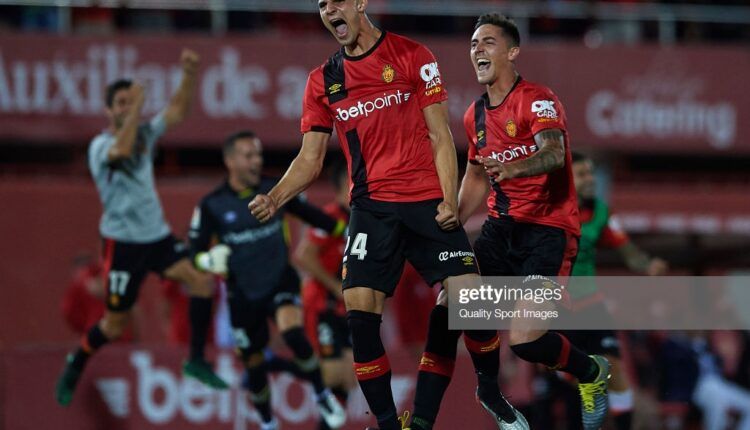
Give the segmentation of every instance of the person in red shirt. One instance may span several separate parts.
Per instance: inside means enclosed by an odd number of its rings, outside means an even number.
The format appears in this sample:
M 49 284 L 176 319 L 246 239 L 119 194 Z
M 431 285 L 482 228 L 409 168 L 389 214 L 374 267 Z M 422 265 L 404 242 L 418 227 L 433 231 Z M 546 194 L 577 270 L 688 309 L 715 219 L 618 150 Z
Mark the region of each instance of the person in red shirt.
M 488 217 L 474 246 L 481 272 L 484 276 L 568 276 L 577 252 L 577 239 L 580 234 L 576 194 L 571 171 L 571 161 L 565 111 L 557 96 L 548 88 L 522 79 L 514 66 L 520 52 L 520 37 L 516 25 L 506 17 L 496 14 L 487 14 L 479 17 L 471 42 L 470 56 L 479 83 L 486 86 L 487 91 L 468 108 L 464 117 L 464 123 L 469 142 L 469 160 L 459 194 L 459 214 L 463 222 L 477 209 L 487 194 Z M 530 362 L 543 364 L 572 374 L 578 378 L 582 401 L 582 414 L 584 429 L 599 429 L 607 413 L 607 384 L 609 376 L 609 364 L 603 356 L 590 356 L 575 347 L 560 333 L 520 326 L 521 321 L 513 320 L 509 344 L 516 355 Z
M 352 340 L 355 373 L 362 391 L 381 430 L 399 430 L 408 427 L 407 418 L 398 419 L 390 384 L 391 370 L 380 334 L 381 316 L 385 298 L 392 296 L 407 258 L 431 286 L 440 282 L 444 289 L 477 287 L 480 281 L 473 251 L 457 216 L 457 167 L 455 147 L 448 123 L 447 94 L 436 59 L 426 47 L 412 40 L 375 28 L 366 13 L 368 0 L 318 0 L 321 21 L 342 47 L 325 62 L 310 73 L 305 90 L 301 123 L 302 148 L 283 178 L 267 195 L 258 195 L 249 205 L 252 214 L 262 221 L 270 219 L 278 208 L 309 186 L 319 174 L 334 125 L 348 165 L 350 180 L 351 215 L 342 268 L 343 293 Z M 444 393 L 452 374 L 460 331 L 448 331 L 447 293 L 442 293 L 431 314 L 427 341 L 417 380 L 414 416 L 410 424 L 412 430 L 432 428 Z M 517 425 L 522 421 L 501 395 L 497 379 L 499 360 L 497 331 L 475 331 L 465 333 L 479 379 L 478 398 L 497 421 Z
M 295 263 L 309 274 L 303 285 L 302 300 L 304 315 L 304 323 L 308 338 L 316 350 L 321 360 L 321 371 L 325 385 L 345 404 L 349 390 L 356 384 L 350 371 L 353 361 L 350 336 L 346 321 L 346 314 L 341 287 L 341 271 L 345 240 L 342 236 L 334 236 L 320 229 L 309 229 L 297 248 L 295 255 Z M 332 167 L 331 178 L 336 191 L 335 200 L 323 207 L 323 211 L 337 220 L 349 221 L 348 186 L 348 176 L 346 166 L 342 163 L 337 163 Z M 328 430 L 326 423 L 321 420 L 319 430 Z

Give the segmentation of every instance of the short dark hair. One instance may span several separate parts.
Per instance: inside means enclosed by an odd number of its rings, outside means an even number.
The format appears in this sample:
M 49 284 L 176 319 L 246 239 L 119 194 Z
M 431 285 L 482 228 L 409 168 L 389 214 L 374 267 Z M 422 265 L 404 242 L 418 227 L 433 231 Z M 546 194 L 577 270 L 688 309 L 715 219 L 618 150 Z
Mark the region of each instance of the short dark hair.
M 250 130 L 242 130 L 231 134 L 228 136 L 226 138 L 223 145 L 223 153 L 225 156 L 230 154 L 234 149 L 236 141 L 240 139 L 253 139 L 257 137 L 256 133 Z
M 106 97 L 105 101 L 108 108 L 112 107 L 116 93 L 121 90 L 129 89 L 132 85 L 132 81 L 127 79 L 119 79 L 109 84 L 106 88 Z
M 509 39 L 511 46 L 520 47 L 520 34 L 517 26 L 513 20 L 503 15 L 495 13 L 488 13 L 479 17 L 475 26 L 475 30 L 481 26 L 487 24 L 492 24 L 502 29 L 504 34 Z
M 573 150 L 571 154 L 572 162 L 573 163 L 581 162 L 585 161 L 589 161 L 591 157 L 589 157 L 584 154 L 580 152 L 574 151 Z

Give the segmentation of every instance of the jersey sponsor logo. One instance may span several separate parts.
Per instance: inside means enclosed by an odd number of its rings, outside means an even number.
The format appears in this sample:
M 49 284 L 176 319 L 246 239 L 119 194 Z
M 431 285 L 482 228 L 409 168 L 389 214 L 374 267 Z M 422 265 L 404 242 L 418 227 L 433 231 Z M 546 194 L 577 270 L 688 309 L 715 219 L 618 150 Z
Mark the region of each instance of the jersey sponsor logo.
M 382 78 L 385 83 L 391 83 L 395 78 L 395 71 L 391 65 L 385 65 L 383 69 L 382 74 Z
M 354 105 L 343 109 L 339 107 L 337 110 L 336 120 L 345 122 L 351 119 L 362 116 L 367 117 L 373 112 L 404 103 L 409 100 L 411 93 L 402 93 L 399 89 L 395 92 L 390 93 L 383 93 L 384 96 L 363 102 L 359 101 Z
M 472 265 L 473 263 L 473 259 L 476 255 L 472 252 L 462 251 L 444 251 L 439 253 L 438 257 L 439 261 L 446 261 L 453 258 L 464 258 L 468 257 L 472 259 Z
M 517 126 L 513 120 L 514 119 L 510 119 L 506 122 L 505 126 L 505 130 L 507 135 L 512 138 L 516 137 L 517 133 Z
M 551 100 L 537 100 L 532 103 L 531 108 L 532 113 L 535 113 L 539 118 L 554 119 L 558 119 L 558 114 L 554 106 L 555 102 Z
M 249 229 L 239 232 L 230 232 L 224 235 L 222 243 L 233 245 L 256 242 L 258 241 L 272 236 L 281 230 L 282 221 L 278 220 L 271 224 L 263 226 L 259 228 Z
M 516 159 L 530 155 L 537 151 L 538 148 L 537 145 L 526 146 L 524 145 L 519 145 L 515 146 L 509 147 L 504 150 L 499 152 L 493 151 L 491 152 L 490 157 L 503 163 L 512 161 Z
M 437 61 L 423 65 L 420 69 L 420 77 L 425 83 L 425 96 L 429 96 L 440 93 L 442 90 L 442 83 Z

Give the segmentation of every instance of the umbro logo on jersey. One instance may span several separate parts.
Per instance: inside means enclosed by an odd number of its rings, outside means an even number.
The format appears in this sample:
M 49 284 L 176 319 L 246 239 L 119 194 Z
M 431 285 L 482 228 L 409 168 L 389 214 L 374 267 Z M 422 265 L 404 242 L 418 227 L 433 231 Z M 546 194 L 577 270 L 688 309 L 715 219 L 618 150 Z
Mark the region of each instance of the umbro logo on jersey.
M 330 95 L 338 93 L 341 89 L 342 88 L 342 84 L 338 83 L 336 83 L 328 87 L 328 94 Z
M 339 108 L 335 111 L 337 112 L 336 119 L 340 121 L 346 121 L 361 116 L 367 117 L 372 113 L 379 110 L 403 103 L 409 100 L 411 93 L 403 93 L 398 89 L 394 94 L 383 93 L 383 96 L 375 99 L 363 102 L 359 101 L 354 105 L 348 108 Z

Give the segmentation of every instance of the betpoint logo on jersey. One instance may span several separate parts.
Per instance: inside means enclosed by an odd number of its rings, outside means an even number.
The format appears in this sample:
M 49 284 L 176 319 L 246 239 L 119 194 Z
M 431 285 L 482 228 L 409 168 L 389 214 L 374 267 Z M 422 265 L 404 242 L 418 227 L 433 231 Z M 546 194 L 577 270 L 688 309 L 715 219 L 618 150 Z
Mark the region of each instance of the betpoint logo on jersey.
M 431 62 L 423 65 L 420 69 L 420 77 L 425 83 L 425 96 L 429 96 L 442 92 L 440 73 L 437 62 Z
M 402 93 L 399 89 L 395 92 L 390 94 L 386 93 L 381 97 L 363 102 L 359 101 L 354 105 L 346 109 L 339 108 L 335 111 L 337 112 L 336 119 L 343 122 L 362 116 L 367 117 L 376 110 L 379 110 L 404 103 L 409 100 L 411 93 Z
M 558 119 L 558 114 L 554 106 L 555 102 L 550 100 L 537 100 L 532 103 L 531 108 L 532 113 L 536 113 L 537 117 L 541 118 L 552 119 Z
M 528 156 L 532 154 L 538 150 L 537 145 L 526 146 L 521 144 L 520 146 L 516 146 L 510 147 L 500 152 L 492 151 L 490 157 L 502 163 L 509 162 L 522 157 Z

